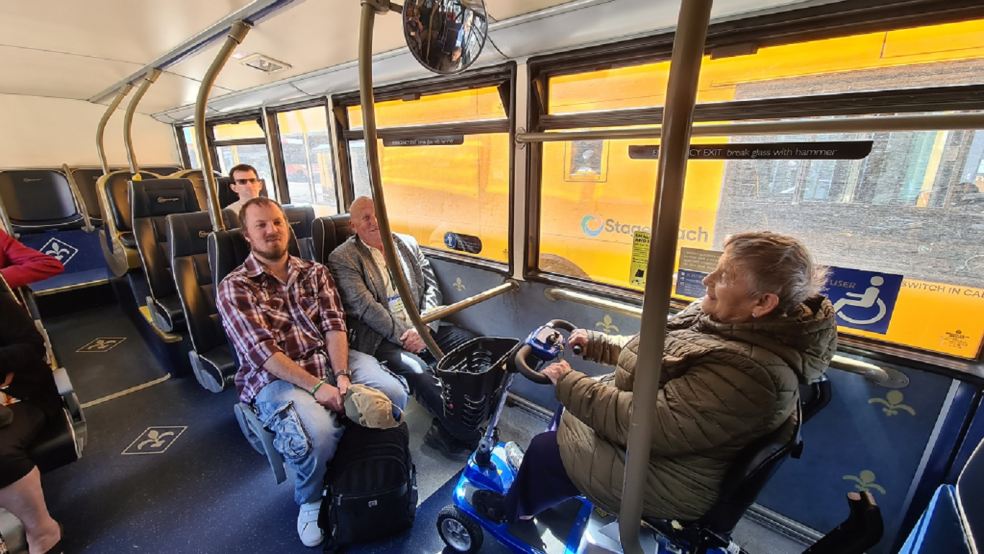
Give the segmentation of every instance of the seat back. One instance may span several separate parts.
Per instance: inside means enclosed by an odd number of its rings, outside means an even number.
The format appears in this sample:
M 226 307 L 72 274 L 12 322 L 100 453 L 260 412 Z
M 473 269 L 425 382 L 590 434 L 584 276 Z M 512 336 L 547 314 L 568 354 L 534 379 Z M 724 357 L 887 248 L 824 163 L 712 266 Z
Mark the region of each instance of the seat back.
M 153 316 L 156 307 L 157 314 L 163 318 L 161 327 L 166 331 L 171 331 L 179 321 L 183 320 L 177 300 L 173 274 L 170 265 L 170 252 L 167 229 L 167 215 L 200 211 L 200 207 L 191 183 L 188 179 L 152 179 L 131 182 L 129 188 L 134 236 L 142 265 L 146 275 L 152 302 L 148 302 Z
M 803 414 L 803 424 L 811 420 L 816 414 L 830 403 L 832 395 L 831 383 L 825 374 L 821 379 L 808 385 L 800 385 L 800 398 Z
M 346 213 L 336 215 L 319 217 L 312 222 L 312 234 L 314 254 L 314 260 L 323 264 L 327 264 L 329 256 L 334 249 L 348 239 L 353 233 L 350 226 L 350 215 Z
M 178 177 L 176 173 L 183 171 L 185 171 L 184 168 L 177 166 L 168 165 L 164 166 L 145 166 L 140 169 L 143 171 L 147 171 L 161 176 Z
M 201 386 L 213 392 L 220 392 L 235 372 L 235 365 L 219 318 L 213 281 L 208 259 L 208 235 L 213 231 L 209 215 L 206 211 L 167 215 L 168 243 L 170 247 L 170 262 L 178 295 L 194 351 L 190 353 L 194 373 Z
M 798 403 L 796 410 L 779 428 L 742 449 L 736 457 L 724 478 L 718 500 L 696 523 L 701 527 L 722 535 L 730 534 L 742 516 L 786 458 L 801 448 L 800 430 L 803 419 L 803 409 Z
M 961 472 L 956 484 L 956 494 L 964 523 L 965 530 L 972 538 L 975 545 L 984 545 L 984 497 L 981 493 L 984 489 L 984 440 L 978 445 Z
M 167 215 L 168 243 L 170 247 L 170 260 L 175 283 L 181 302 L 193 347 L 196 351 L 205 352 L 227 343 L 216 310 L 214 285 L 208 258 L 208 236 L 213 230 L 208 212 L 193 212 Z
M 80 195 L 83 206 L 94 225 L 98 225 L 102 223 L 103 215 L 98 202 L 96 184 L 98 180 L 103 174 L 102 169 L 92 168 L 70 168 L 71 176 L 74 180 Z
M 208 237 L 208 257 L 213 283 L 217 286 L 232 271 L 244 263 L 250 252 L 249 245 L 238 228 L 234 228 L 211 233 Z M 291 255 L 299 256 L 299 247 L 292 234 L 288 243 L 288 250 Z
M 38 170 L 14 170 L 0 172 L 0 198 L 15 232 L 25 232 L 81 228 L 84 223 L 66 177 L 61 171 L 40 169 Z
M 105 198 L 109 213 L 103 212 L 105 218 L 111 217 L 117 232 L 121 234 L 130 234 L 131 238 L 123 241 L 132 243 L 132 213 L 129 195 L 129 184 L 133 174 L 126 170 L 112 172 L 101 177 L 97 181 L 97 191 L 99 182 L 104 182 Z M 158 179 L 157 174 L 141 171 L 140 173 L 142 180 Z
M 190 180 L 192 184 L 200 205 L 203 207 L 207 206 L 207 184 L 204 173 L 201 169 L 187 169 L 180 170 L 167 174 L 169 178 L 181 178 Z M 221 174 L 215 172 L 216 177 L 220 179 L 222 178 Z M 219 186 L 220 192 L 223 187 L 220 182 Z
M 314 260 L 314 245 L 312 235 L 313 222 L 315 218 L 314 208 L 311 206 L 297 206 L 285 205 L 283 208 L 285 215 L 291 227 L 299 249 L 300 257 L 310 260 Z

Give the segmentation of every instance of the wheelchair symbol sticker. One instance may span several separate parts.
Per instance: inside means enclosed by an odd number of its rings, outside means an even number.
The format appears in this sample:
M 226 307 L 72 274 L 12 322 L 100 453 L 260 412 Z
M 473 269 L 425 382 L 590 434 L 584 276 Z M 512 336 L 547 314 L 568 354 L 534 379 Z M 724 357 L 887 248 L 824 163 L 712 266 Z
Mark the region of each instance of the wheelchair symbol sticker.
M 826 291 L 835 311 L 838 325 L 883 334 L 887 332 L 896 301 L 900 290 L 903 277 L 899 275 L 871 272 L 846 268 L 832 267 Z

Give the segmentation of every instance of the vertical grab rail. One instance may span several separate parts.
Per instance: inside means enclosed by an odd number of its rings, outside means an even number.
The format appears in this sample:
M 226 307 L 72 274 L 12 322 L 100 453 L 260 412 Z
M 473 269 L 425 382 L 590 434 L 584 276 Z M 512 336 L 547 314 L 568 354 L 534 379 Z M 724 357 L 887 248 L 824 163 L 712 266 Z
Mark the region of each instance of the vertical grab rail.
M 209 93 L 218 75 L 237 46 L 242 42 L 252 26 L 248 22 L 241 20 L 233 24 L 230 29 L 225 42 L 203 78 L 196 101 L 194 120 L 194 126 L 199 156 L 206 185 L 206 192 L 208 199 L 208 208 L 213 230 L 218 231 L 225 230 L 218 199 L 219 195 L 217 180 L 213 171 L 214 167 L 208 146 L 205 121 L 205 115 Z
M 386 208 L 379 165 L 372 76 L 372 42 L 373 28 L 376 10 L 394 9 L 398 7 L 383 1 L 386 7 L 379 8 L 373 0 L 363 0 L 360 27 L 359 62 L 360 98 L 363 115 L 363 131 L 370 179 L 385 261 L 408 315 L 421 338 L 435 359 L 439 360 L 443 357 L 443 353 L 432 337 L 427 326 L 422 320 L 416 303 L 411 293 L 403 271 L 401 261 L 396 257 L 394 245 Z
M 131 99 L 126 110 L 123 124 L 124 128 L 124 141 L 130 170 L 133 176 L 134 180 L 140 180 L 139 176 L 140 172 L 133 145 L 132 134 L 132 120 L 137 106 L 149 88 L 159 77 L 161 73 L 161 69 L 153 69 L 143 77 L 143 81 L 138 88 Z
M 630 421 L 622 499 L 619 516 L 619 530 L 623 550 L 628 553 L 642 553 L 639 532 L 651 446 L 652 418 L 656 403 L 672 284 L 672 277 L 680 218 L 695 97 L 712 0 L 682 0 L 674 39 L 663 120 L 657 181 L 660 202 L 654 211 L 642 318 L 640 332 L 641 337 L 633 390 L 633 407 Z
M 128 83 L 119 89 L 119 91 L 102 116 L 97 127 L 96 136 L 96 146 L 100 161 L 103 174 L 108 174 L 110 170 L 104 146 L 104 135 L 105 129 L 110 118 L 125 97 L 134 86 Z

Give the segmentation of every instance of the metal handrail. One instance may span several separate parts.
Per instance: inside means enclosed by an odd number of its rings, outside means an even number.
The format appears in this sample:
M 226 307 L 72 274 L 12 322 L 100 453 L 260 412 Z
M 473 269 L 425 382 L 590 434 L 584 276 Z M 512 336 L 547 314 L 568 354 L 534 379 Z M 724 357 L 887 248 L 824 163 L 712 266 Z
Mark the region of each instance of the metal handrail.
M 673 270 L 682 205 L 692 122 L 704 45 L 710 16 L 712 0 L 684 0 L 681 4 L 673 45 L 666 94 L 666 108 L 663 113 L 661 152 L 658 163 L 656 188 L 659 192 L 659 201 L 652 218 L 653 239 L 650 243 L 640 333 L 648 339 L 640 343 L 633 388 L 633 406 L 629 424 L 622 497 L 619 512 L 619 526 L 620 540 L 624 551 L 632 554 L 643 553 L 639 538 L 647 476 L 650 466 L 653 419 L 661 370 L 668 312 L 672 290 Z
M 544 292 L 548 299 L 555 301 L 569 301 L 636 318 L 642 317 L 642 308 L 629 304 L 557 287 L 551 287 Z M 842 371 L 858 374 L 875 383 L 884 386 L 892 386 L 897 380 L 888 370 L 876 365 L 837 354 L 833 356 L 829 366 Z
M 219 202 L 219 193 L 217 180 L 213 172 L 214 165 L 209 151 L 206 127 L 205 114 L 210 91 L 217 77 L 237 46 L 242 42 L 252 26 L 245 21 L 239 20 L 232 25 L 225 41 L 203 78 L 198 94 L 195 107 L 194 126 L 200 162 L 206 186 L 206 193 L 208 201 L 208 210 L 214 231 L 223 231 L 225 227 L 222 217 Z
M 977 129 L 984 128 L 984 113 L 976 114 L 943 114 L 831 118 L 819 119 L 815 118 L 774 121 L 763 121 L 717 124 L 697 124 L 692 127 L 691 136 L 775 135 L 805 133 L 860 132 L 869 131 L 907 131 Z M 530 143 L 598 139 L 628 139 L 661 138 L 662 127 L 647 127 L 647 128 L 544 132 L 516 133 L 517 143 Z
M 103 174 L 106 174 L 110 172 L 109 166 L 104 146 L 104 131 L 109 120 L 112 115 L 117 109 L 119 105 L 133 87 L 132 83 L 127 83 L 119 89 L 119 91 L 113 101 L 108 105 L 97 126 L 96 139 L 96 145 Z
M 153 69 L 146 73 L 140 85 L 135 92 L 128 105 L 125 113 L 123 125 L 124 143 L 127 155 L 130 170 L 134 177 L 134 180 L 139 180 L 139 166 L 133 145 L 132 134 L 132 122 L 137 106 L 149 88 L 159 77 L 161 73 L 161 69 Z
M 442 319 L 472 306 L 518 288 L 518 283 L 512 280 L 509 280 L 499 285 L 449 305 L 445 306 L 440 306 L 421 314 L 421 319 L 425 324 Z
M 420 315 L 419 311 L 404 274 L 401 261 L 396 255 L 392 233 L 387 213 L 379 163 L 372 70 L 372 43 L 375 14 L 396 7 L 385 0 L 362 0 L 362 6 L 360 27 L 359 60 L 360 100 L 363 115 L 363 132 L 370 180 L 385 262 L 410 319 L 427 348 L 437 361 L 443 358 L 443 354 Z

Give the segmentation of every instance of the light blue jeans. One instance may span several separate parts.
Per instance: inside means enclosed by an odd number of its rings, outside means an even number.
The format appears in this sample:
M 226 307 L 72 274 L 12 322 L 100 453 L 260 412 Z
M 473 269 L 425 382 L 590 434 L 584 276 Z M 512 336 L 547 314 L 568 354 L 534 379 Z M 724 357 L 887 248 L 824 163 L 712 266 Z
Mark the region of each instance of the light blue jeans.
M 344 428 L 339 415 L 318 404 L 309 392 L 283 380 L 276 380 L 262 388 L 253 402 L 260 420 L 266 428 L 275 433 L 274 446 L 283 457 L 285 462 L 295 473 L 294 500 L 299 505 L 321 499 L 324 479 L 328 463 L 333 457 Z M 401 411 L 406 407 L 408 393 L 406 383 L 383 367 L 374 357 L 350 349 L 349 356 L 349 366 L 352 382 L 369 386 L 381 390 Z

